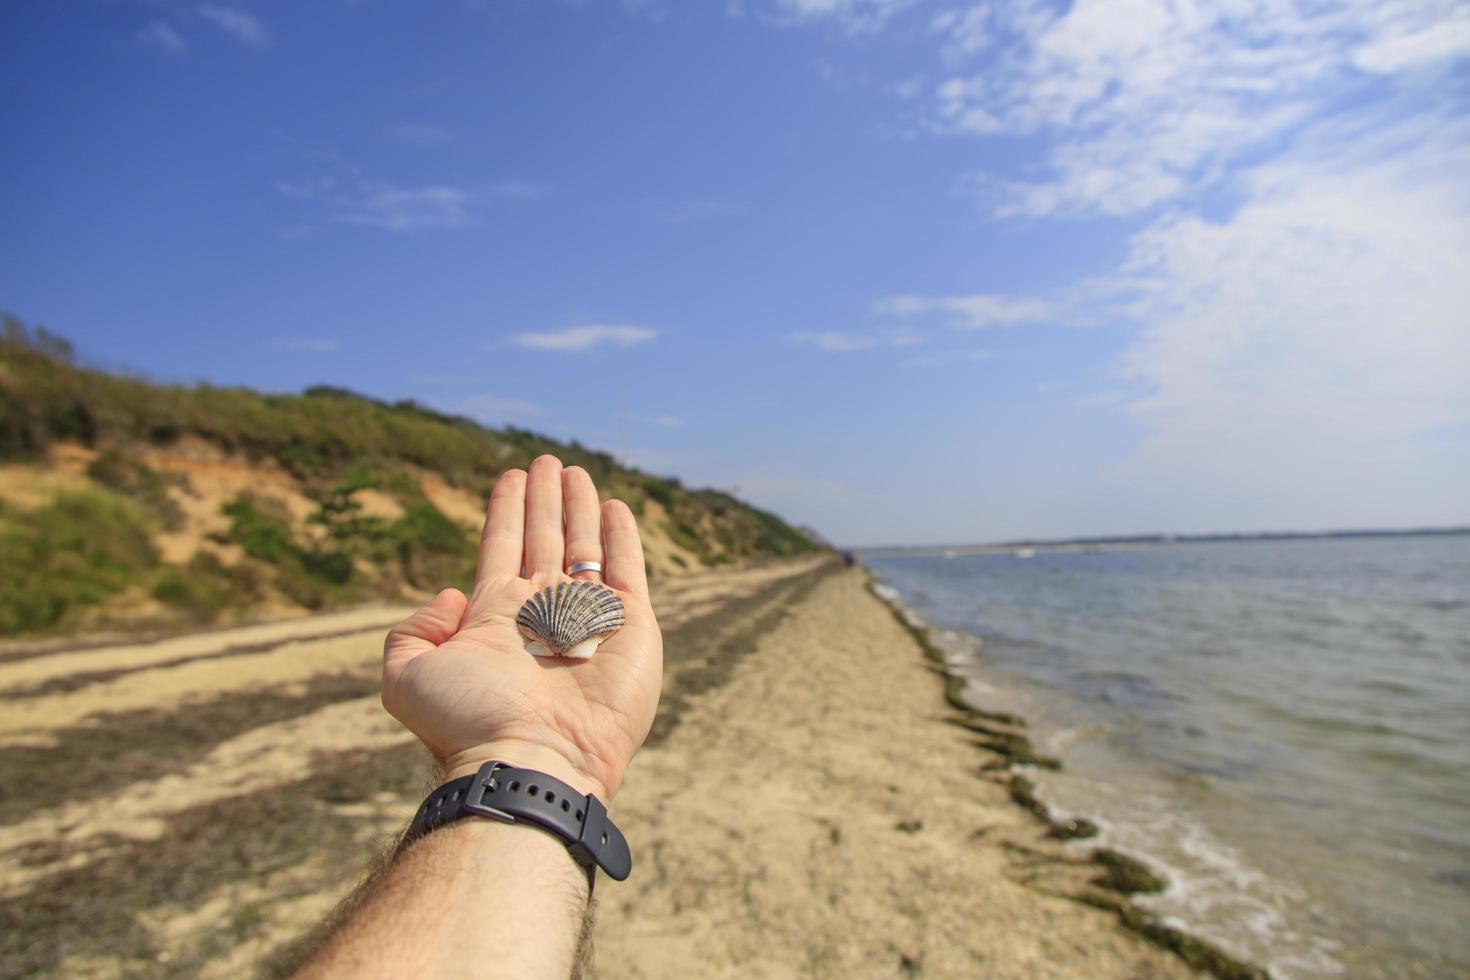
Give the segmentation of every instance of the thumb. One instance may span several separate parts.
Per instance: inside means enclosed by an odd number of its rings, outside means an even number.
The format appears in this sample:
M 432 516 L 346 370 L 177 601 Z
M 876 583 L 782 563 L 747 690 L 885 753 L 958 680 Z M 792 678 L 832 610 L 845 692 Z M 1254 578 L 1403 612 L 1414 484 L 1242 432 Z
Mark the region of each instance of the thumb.
M 444 643 L 458 632 L 460 621 L 468 605 L 468 600 L 460 590 L 451 588 L 439 592 L 434 598 L 389 632 L 384 647 L 384 673 L 399 671 L 413 658 Z

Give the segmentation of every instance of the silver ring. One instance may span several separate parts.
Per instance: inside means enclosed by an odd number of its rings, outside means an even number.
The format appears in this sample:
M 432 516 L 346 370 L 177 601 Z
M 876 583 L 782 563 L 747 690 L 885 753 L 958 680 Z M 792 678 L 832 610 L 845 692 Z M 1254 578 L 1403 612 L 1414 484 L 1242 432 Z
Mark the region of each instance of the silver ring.
M 567 574 L 570 576 L 582 571 L 592 571 L 600 574 L 604 571 L 601 563 L 596 561 L 580 561 L 572 564 L 567 570 Z

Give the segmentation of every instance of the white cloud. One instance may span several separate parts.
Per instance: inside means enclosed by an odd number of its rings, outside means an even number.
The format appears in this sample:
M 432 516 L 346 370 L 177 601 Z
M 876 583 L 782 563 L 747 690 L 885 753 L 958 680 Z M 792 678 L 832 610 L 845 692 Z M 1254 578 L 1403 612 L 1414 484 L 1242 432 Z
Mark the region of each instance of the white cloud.
M 188 44 L 176 28 L 164 20 L 155 20 L 137 32 L 136 38 L 141 43 L 170 55 L 181 55 L 188 52 Z
M 519 333 L 512 338 L 513 343 L 522 348 L 564 351 L 584 351 L 601 345 L 626 347 L 651 341 L 657 337 L 657 331 L 651 328 L 632 325 L 590 324 L 549 331 Z
M 853 352 L 881 347 L 910 346 L 922 343 L 922 337 L 907 331 L 897 331 L 878 335 L 830 330 L 796 332 L 788 335 L 788 339 L 796 343 L 812 346 L 820 350 L 830 352 Z
M 318 201 L 332 208 L 332 217 L 339 222 L 402 232 L 436 228 L 463 228 L 477 223 L 480 211 L 494 202 L 528 202 L 543 198 L 552 191 L 549 185 L 526 180 L 508 179 L 494 182 L 477 189 L 445 184 L 401 186 L 386 181 L 369 179 L 340 180 L 331 175 L 316 178 L 277 180 L 274 186 L 285 197 L 303 201 Z
M 1419 68 L 1459 57 L 1465 57 L 1470 51 L 1470 16 L 1462 16 L 1459 20 L 1448 23 L 1436 23 L 1416 31 L 1403 32 L 1377 39 L 1358 49 L 1354 55 L 1354 65 L 1366 71 L 1387 74 Z
M 900 99 L 908 101 L 918 98 L 924 91 L 926 80 L 924 75 L 920 74 L 909 77 L 902 81 L 889 86 L 889 90 Z
M 1068 320 L 1071 315 L 1059 304 L 1040 299 L 1000 294 L 980 294 L 951 297 L 930 297 L 910 294 L 885 298 L 874 305 L 874 313 L 883 316 L 915 316 L 939 312 L 950 313 L 956 317 L 955 325 L 966 328 L 977 328 L 1028 323 L 1044 323 Z
M 792 341 L 813 346 L 821 350 L 833 352 L 848 352 L 871 349 L 880 345 L 881 341 L 875 337 L 829 330 L 816 332 L 799 332 L 789 335 Z
M 1239 524 L 1241 511 L 1258 507 L 1262 523 L 1391 523 L 1463 520 L 1470 495 L 1470 452 L 1461 428 L 1470 422 L 1470 188 L 1470 139 L 1463 124 L 1429 119 L 1408 131 L 1351 135 L 1351 127 L 1335 127 L 1310 141 L 1306 152 L 1257 167 L 1244 177 L 1249 201 L 1223 221 L 1182 214 L 1160 219 L 1135 237 L 1118 285 L 1143 329 L 1124 359 L 1125 373 L 1150 391 L 1126 407 L 1149 431 L 1136 454 L 1115 475 L 1171 501 L 1183 521 L 1215 509 Z M 1384 157 L 1381 150 L 1399 141 L 1407 143 Z
M 257 51 L 265 49 L 270 43 L 270 36 L 263 23 L 254 15 L 237 8 L 213 4 L 205 4 L 198 7 L 198 15 L 229 35 L 246 47 Z
M 994 41 L 990 23 L 994 14 L 991 4 L 980 4 L 966 9 L 956 8 L 938 13 L 931 21 L 930 30 L 945 37 L 947 45 L 945 53 L 951 57 L 975 54 L 989 47 Z
M 1132 213 L 1219 183 L 1233 165 L 1293 132 L 1366 79 L 1364 71 L 1386 73 L 1439 64 L 1470 54 L 1470 10 L 1454 0 L 1366 0 L 1330 7 L 1300 0 L 1245 0 L 1227 5 L 1174 4 L 1163 0 L 1079 0 L 1062 13 L 1034 1 L 1002 7 L 982 4 L 938 18 L 934 26 L 946 36 L 951 59 L 982 50 L 993 51 L 993 63 L 977 74 L 956 74 L 938 86 L 936 110 L 940 128 L 953 132 L 1050 136 L 1045 179 L 1016 180 L 981 171 L 969 175 L 959 186 L 1000 214 Z
M 428 185 L 417 187 L 399 187 L 383 181 L 363 181 L 354 192 L 340 196 L 335 200 L 337 221 L 396 231 L 412 231 L 430 228 L 460 228 L 474 223 L 475 196 L 466 189 L 448 185 Z
M 833 23 L 852 34 L 876 31 L 886 26 L 893 17 L 914 4 L 915 0 L 765 0 L 750 3 L 749 8 L 757 16 L 778 24 L 791 25 L 825 22 Z M 747 4 L 739 0 L 731 0 L 726 9 L 734 16 L 741 16 L 747 11 Z
M 457 411 L 476 420 L 493 424 L 506 419 L 538 415 L 543 411 L 542 406 L 528 401 L 506 398 L 484 394 L 467 396 L 457 405 Z

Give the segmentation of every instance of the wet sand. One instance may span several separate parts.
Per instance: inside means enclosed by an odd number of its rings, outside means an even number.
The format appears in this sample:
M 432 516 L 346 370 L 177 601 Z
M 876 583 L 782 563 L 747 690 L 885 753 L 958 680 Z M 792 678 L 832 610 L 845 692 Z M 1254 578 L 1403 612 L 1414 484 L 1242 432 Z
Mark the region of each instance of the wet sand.
M 1047 824 L 1014 802 L 1004 755 L 979 747 L 944 698 L 945 680 L 855 570 L 808 561 L 667 580 L 656 588 L 655 605 L 665 629 L 668 667 L 659 719 L 612 810 L 634 844 L 636 867 L 629 882 L 600 882 L 595 958 L 606 977 L 813 976 L 1175 977 L 1195 975 L 1183 961 L 1126 929 L 1094 883 L 1100 869 L 1082 852 L 1047 837 Z M 6 975 L 225 977 L 280 974 L 293 961 L 301 935 L 347 891 L 375 849 L 398 832 L 427 787 L 427 757 L 377 705 L 376 672 L 383 630 L 402 610 L 380 608 L 265 627 L 225 630 L 153 643 L 49 649 L 0 663 L 0 959 Z

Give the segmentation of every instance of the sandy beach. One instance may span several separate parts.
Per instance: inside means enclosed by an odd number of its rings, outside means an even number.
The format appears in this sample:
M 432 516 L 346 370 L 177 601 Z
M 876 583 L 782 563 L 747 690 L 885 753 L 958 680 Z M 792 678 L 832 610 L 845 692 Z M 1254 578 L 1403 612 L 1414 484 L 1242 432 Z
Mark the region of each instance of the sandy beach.
M 635 848 L 635 873 L 626 883 L 600 882 L 595 943 L 598 974 L 606 977 L 769 976 L 1177 977 L 1195 975 L 1168 932 L 1130 908 L 1085 845 L 1062 843 L 1025 802 L 1007 765 L 1015 744 L 997 736 L 1018 728 L 958 711 L 946 698 L 946 680 L 916 638 L 868 588 L 866 574 L 824 558 L 667 579 L 656 585 L 655 605 L 666 633 L 667 673 L 659 717 L 612 810 Z M 143 644 L 13 647 L 0 654 L 0 959 L 8 976 L 278 976 L 293 964 L 301 935 L 351 887 L 364 862 L 405 823 L 426 785 L 427 757 L 377 704 L 376 675 L 382 632 L 403 610 L 382 607 L 270 626 L 223 630 Z

